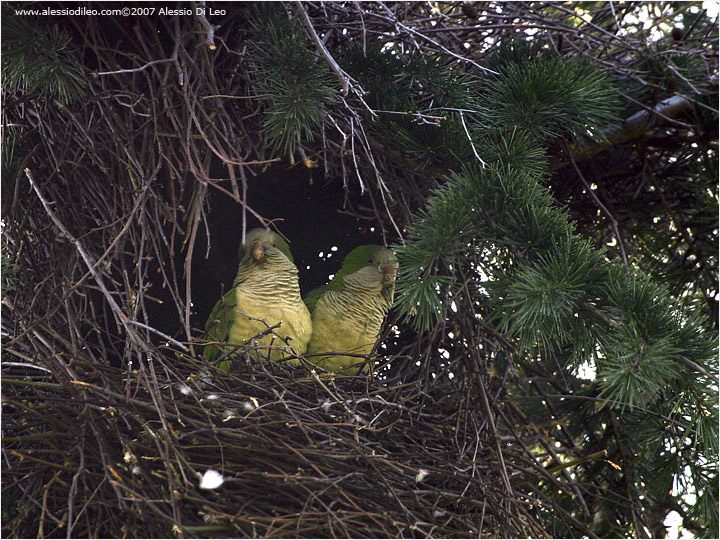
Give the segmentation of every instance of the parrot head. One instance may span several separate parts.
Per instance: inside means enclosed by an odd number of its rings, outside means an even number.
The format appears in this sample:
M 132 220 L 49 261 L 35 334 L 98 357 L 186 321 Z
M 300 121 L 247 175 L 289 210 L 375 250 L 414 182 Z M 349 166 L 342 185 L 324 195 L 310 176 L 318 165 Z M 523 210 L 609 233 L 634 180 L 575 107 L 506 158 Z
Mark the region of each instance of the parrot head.
M 289 244 L 277 233 L 260 228 L 256 228 L 246 233 L 246 242 L 239 247 L 239 257 L 242 262 L 246 257 L 258 263 L 265 263 L 266 254 L 271 250 L 275 249 L 281 252 L 293 263 L 293 258 L 290 252 Z
M 352 274 L 362 278 L 366 283 L 378 284 L 385 288 L 393 285 L 397 274 L 398 263 L 393 252 L 388 249 L 378 245 L 364 245 L 354 249 L 348 254 L 345 259 L 342 266 L 335 279 L 342 279 Z

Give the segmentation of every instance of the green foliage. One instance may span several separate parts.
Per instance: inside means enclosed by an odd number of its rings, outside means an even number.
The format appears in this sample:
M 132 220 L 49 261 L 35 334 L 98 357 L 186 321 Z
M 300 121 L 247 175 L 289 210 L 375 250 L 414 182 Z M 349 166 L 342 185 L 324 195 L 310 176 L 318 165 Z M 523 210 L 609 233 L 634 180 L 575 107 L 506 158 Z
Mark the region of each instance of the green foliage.
M 686 312 L 668 293 L 667 289 L 645 276 L 620 278 L 609 284 L 606 311 L 612 319 L 621 323 L 619 342 L 601 343 L 607 358 L 619 356 L 610 351 L 621 351 L 634 357 L 633 364 L 647 356 L 654 362 L 661 362 L 682 356 L 701 363 L 712 362 L 716 359 L 716 343 L 706 331 L 708 321 L 699 313 Z M 672 376 L 673 369 L 669 368 L 668 376 Z
M 468 238 L 481 238 L 528 254 L 531 259 L 542 255 L 558 244 L 561 251 L 570 249 L 572 230 L 564 212 L 555 207 L 549 194 L 538 182 L 544 171 L 543 152 L 536 142 L 565 137 L 577 142 L 603 138 L 599 130 L 618 118 L 615 94 L 607 76 L 586 63 L 576 60 L 564 60 L 534 45 L 513 41 L 499 48 L 487 63 L 500 74 L 487 81 L 490 90 L 484 95 L 482 108 L 473 80 L 463 77 L 456 77 L 435 62 L 412 58 L 405 65 L 409 73 L 393 76 L 407 88 L 419 82 L 424 93 L 418 92 L 419 97 L 435 96 L 442 107 L 482 109 L 482 114 L 468 117 L 468 134 L 460 135 L 462 126 L 455 117 L 445 124 L 453 130 L 452 135 L 435 127 L 420 127 L 395 121 L 390 125 L 398 141 L 418 160 L 434 158 L 434 154 L 454 155 L 460 162 L 473 159 L 466 135 L 472 136 L 489 168 L 482 170 L 465 167 L 442 189 L 435 192 L 413 226 L 409 240 L 427 255 L 419 258 L 409 247 L 396 247 L 402 268 L 397 289 L 397 306 L 407 314 L 417 314 L 413 322 L 417 328 L 427 328 L 442 311 L 440 295 L 453 280 L 435 275 L 438 262 L 452 263 L 452 253 L 460 253 Z M 547 289 L 536 289 L 542 299 L 524 321 L 516 323 L 518 328 L 550 312 L 559 319 L 544 318 L 553 330 L 570 319 L 553 310 L 553 301 L 561 302 L 557 295 L 565 282 L 548 287 L 556 292 L 550 299 Z M 372 74 L 371 83 L 399 68 L 400 60 L 387 60 L 389 54 L 375 49 L 366 64 L 365 73 Z M 452 90 L 447 94 L 462 103 L 454 106 L 432 93 L 433 81 L 443 82 Z M 524 277 L 529 283 L 540 275 L 528 271 Z M 406 264 L 405 257 L 418 259 L 415 266 Z M 517 290 L 512 293 L 524 298 L 530 292 Z M 350 65 L 360 65 L 356 50 Z M 437 144 L 454 140 L 453 146 Z M 524 335 L 528 344 L 536 338 Z M 566 342 L 571 332 L 557 342 Z M 414 97 L 403 95 L 410 103 Z
M 471 151 L 465 136 L 458 136 L 455 140 L 449 141 L 452 137 L 460 134 L 452 119 L 435 123 L 430 123 L 408 119 L 404 121 L 394 120 L 387 122 L 395 135 L 394 139 L 413 160 L 421 164 L 443 164 L 449 166 L 456 166 L 457 161 L 452 161 L 451 158 L 461 156 L 468 159 Z
M 683 205 L 677 205 L 672 214 L 666 213 L 660 219 L 656 218 L 652 208 L 640 206 L 635 217 L 638 223 L 631 240 L 638 266 L 659 282 L 667 283 L 671 294 L 689 306 L 701 309 L 717 323 L 717 310 L 715 300 L 707 297 L 705 291 L 712 290 L 716 281 L 718 262 L 716 235 L 718 219 L 718 163 L 716 150 L 698 151 L 675 163 L 666 175 L 661 189 L 666 189 L 670 186 L 683 197 Z
M 699 396 L 695 401 L 695 410 L 690 422 L 688 431 L 692 434 L 691 445 L 692 450 L 695 455 L 702 455 L 705 460 L 712 460 L 712 456 L 717 456 L 720 449 L 720 435 L 717 392 L 716 391 L 704 396 Z
M 480 107 L 481 103 L 477 91 L 480 81 L 476 76 L 456 70 L 442 63 L 438 57 L 414 54 L 400 53 L 391 46 L 369 45 L 364 49 L 352 43 L 344 52 L 343 67 L 358 80 L 367 93 L 364 98 L 369 107 L 378 112 L 374 125 L 376 133 L 383 137 L 392 134 L 388 142 L 400 146 L 415 161 L 428 164 L 433 163 L 457 169 L 465 160 L 475 160 L 469 141 L 462 124 L 459 111 L 463 110 L 467 118 L 471 118 Z M 388 85 L 392 85 L 393 91 L 388 92 Z
M 82 67 L 73 56 L 73 52 L 68 34 L 56 25 L 47 26 L 27 17 L 16 16 L 8 10 L 3 10 L 2 35 L 2 68 L 3 88 L 10 91 L 20 91 L 32 96 L 38 96 L 48 99 L 58 99 L 63 105 L 67 105 L 83 95 L 87 87 L 86 75 Z
M 404 246 L 392 246 L 400 262 L 400 268 L 398 274 L 398 282 L 401 286 L 396 286 L 396 305 L 398 309 L 406 314 L 406 320 L 411 321 L 414 327 L 420 329 L 429 328 L 442 314 L 442 298 L 446 297 L 449 286 L 454 282 L 451 277 L 434 274 L 433 269 L 437 261 L 437 254 L 429 256 L 422 246 L 415 244 L 408 244 Z
M 662 507 L 674 482 L 680 483 L 690 469 L 693 473 L 692 485 L 702 494 L 690 513 L 700 526 L 717 527 L 717 490 L 711 487 L 718 456 L 718 412 L 716 392 L 708 391 L 714 383 L 690 367 L 694 362 L 716 375 L 717 347 L 704 310 L 687 291 L 711 289 L 711 284 L 693 282 L 687 267 L 701 263 L 694 259 L 664 257 L 668 244 L 688 251 L 671 220 L 657 221 L 635 245 L 643 247 L 636 260 L 665 281 L 673 272 L 692 281 L 676 280 L 672 291 L 585 241 L 542 183 L 546 173 L 545 150 L 560 139 L 579 144 L 603 140 L 603 130 L 617 121 L 619 106 L 609 77 L 583 61 L 562 59 L 540 45 L 515 41 L 495 49 L 485 64 L 499 74 L 488 78 L 480 114 L 465 114 L 466 126 L 487 167 L 466 165 L 473 160 L 470 145 L 435 146 L 435 154 L 451 154 L 465 165 L 429 197 L 425 209 L 418 213 L 404 245 L 395 248 L 402 265 L 398 281 L 396 306 L 420 330 L 427 330 L 442 320 L 451 321 L 450 304 L 463 296 L 464 287 L 455 268 L 482 268 L 487 280 L 470 287 L 476 304 L 487 307 L 491 315 L 484 320 L 513 341 L 520 353 L 556 375 L 571 395 L 588 396 L 589 401 L 563 400 L 532 402 L 523 407 L 537 425 L 566 418 L 564 425 L 585 452 L 607 451 L 609 461 L 588 462 L 578 477 L 601 478 L 607 491 L 593 509 L 595 530 L 607 536 L 632 535 L 630 513 L 618 520 L 627 507 L 627 500 L 617 495 L 632 467 L 632 478 L 643 478 L 627 492 Z M 704 241 L 716 239 L 717 187 L 702 174 L 716 175 L 716 157 L 698 160 L 697 156 L 676 164 L 674 175 L 692 205 L 674 210 L 683 222 L 705 226 L 706 234 L 693 245 L 697 253 L 705 253 L 702 264 L 716 269 L 716 246 L 705 248 Z M 423 157 L 420 147 L 432 143 L 412 128 L 396 129 L 395 133 L 417 160 Z M 596 371 L 594 381 L 582 383 L 568 372 L 590 362 Z M 558 386 L 526 388 L 530 396 L 555 394 Z M 705 462 L 714 473 L 703 474 L 697 464 Z M 561 536 L 566 525 L 558 521 L 555 525 Z M 688 295 L 679 303 L 673 294 Z
M 313 51 L 301 24 L 296 18 L 290 19 L 279 5 L 264 6 L 260 4 L 254 24 L 256 39 L 250 42 L 250 55 L 256 67 L 256 86 L 266 105 L 265 115 L 262 124 L 272 151 L 292 156 L 302 144 L 313 140 L 313 132 L 319 130 L 324 123 L 328 105 L 333 102 L 337 93 L 337 81 L 333 78 L 328 64 Z
M 344 70 L 359 81 L 366 94 L 364 98 L 369 107 L 374 110 L 411 111 L 413 89 L 409 86 L 395 86 L 392 92 L 387 91 L 389 81 L 393 81 L 403 76 L 404 65 L 400 56 L 390 48 L 376 42 L 368 43 L 366 47 L 350 42 L 342 51 L 342 55 L 339 59 Z M 378 119 L 382 122 L 388 116 L 380 114 Z
M 9 220 L 9 215 L 11 210 L 10 205 L 14 195 L 15 181 L 20 166 L 19 153 L 26 150 L 24 145 L 18 145 L 15 137 L 12 128 L 6 128 L 5 136 L 2 147 L 0 159 L 1 163 L 3 201 L 2 206 L 2 213 L 5 220 Z M 0 292 L 3 296 L 8 292 L 14 289 L 17 271 L 13 262 L 13 254 L 11 253 L 4 236 L 0 242 L 0 273 L 1 277 Z
M 594 284 L 604 277 L 603 258 L 601 253 L 593 251 L 589 245 L 572 237 L 557 243 L 549 252 L 539 256 L 535 264 L 522 266 L 517 273 L 499 281 L 492 286 L 493 291 L 501 296 L 496 297 L 496 313 L 499 318 L 499 326 L 511 336 L 517 337 L 520 350 L 531 350 L 540 339 L 547 345 L 560 347 L 578 340 L 578 334 L 586 329 L 580 314 L 579 302 L 594 299 Z
M 689 517 L 697 522 L 701 528 L 701 534 L 697 537 L 710 539 L 715 538 L 720 526 L 718 518 L 718 502 L 720 499 L 718 487 L 719 481 L 717 469 L 708 472 L 707 487 L 698 494 L 696 504 L 691 507 Z
M 533 249 L 529 256 L 534 258 L 554 246 L 558 238 L 565 238 L 572 232 L 564 212 L 555 207 L 548 191 L 538 181 L 544 171 L 543 151 L 534 144 L 525 131 L 519 129 L 507 130 L 499 128 L 490 131 L 482 140 L 487 168 L 468 165 L 459 173 L 452 173 L 450 181 L 429 198 L 426 209 L 420 213 L 410 233 L 409 243 L 395 248 L 402 266 L 396 290 L 397 306 L 407 314 L 416 313 L 420 316 L 413 319 L 415 327 L 427 329 L 440 314 L 440 292 L 446 289 L 453 279 L 432 275 L 440 268 L 437 263 L 451 264 L 455 256 L 463 258 L 470 238 L 479 238 L 496 243 L 500 247 L 521 250 Z M 492 254 L 496 260 L 504 258 L 501 249 Z M 486 261 L 489 267 L 496 261 Z
M 531 245 L 537 249 L 536 255 L 548 250 L 556 243 L 556 239 L 568 235 L 569 229 L 562 212 L 554 208 L 547 190 L 538 183 L 531 170 L 521 170 L 499 164 L 492 164 L 486 169 L 470 166 L 463 169 L 462 173 L 454 174 L 446 186 L 435 191 L 413 226 L 407 244 L 395 248 L 402 267 L 396 290 L 399 308 L 407 313 L 417 311 L 422 317 L 413 321 L 417 328 L 427 329 L 440 313 L 438 306 L 442 304 L 439 295 L 446 288 L 435 285 L 449 285 L 453 280 L 436 274 L 449 265 L 466 257 L 470 239 L 479 238 L 512 249 L 524 250 Z M 488 267 L 504 257 L 499 249 L 493 255 L 493 260 L 486 261 Z M 430 302 L 426 309 L 422 303 L 423 297 Z
M 496 73 L 501 77 L 506 76 L 511 66 L 523 65 L 534 61 L 543 54 L 543 44 L 538 40 L 524 40 L 517 38 L 511 40 L 507 40 L 492 49 L 484 59 L 484 66 Z
M 16 138 L 11 130 L 9 128 L 5 135 L 0 156 L 1 162 L 0 162 L 3 179 L 6 179 L 17 174 L 18 166 L 16 148 Z
M 364 48 L 357 44 L 351 42 L 343 52 L 342 63 L 344 69 L 360 81 L 361 85 L 366 92 L 365 100 L 372 109 L 401 112 L 417 112 L 439 110 L 446 108 L 463 109 L 476 109 L 478 105 L 477 88 L 479 81 L 476 76 L 455 70 L 444 64 L 440 58 L 410 53 L 401 53 L 390 45 L 371 43 Z M 388 91 L 388 85 L 392 85 L 393 92 Z
M 639 96 L 657 102 L 662 95 L 658 91 L 658 87 L 673 93 L 694 94 L 708 86 L 709 82 L 707 68 L 702 58 L 688 51 L 687 53 L 677 50 L 677 44 L 670 45 L 667 41 L 661 41 L 643 47 L 636 61 L 636 69 L 645 82 L 641 85 L 645 90 L 644 96 Z
M 602 346 L 598 363 L 601 388 L 600 395 L 616 403 L 620 403 L 620 409 L 624 409 L 626 405 L 630 407 L 655 399 L 662 389 L 666 388 L 676 380 L 680 373 L 679 366 L 673 357 L 676 352 L 673 340 L 667 337 L 663 337 L 650 341 L 648 337 L 640 333 L 633 321 L 628 321 L 602 338 Z
M 16 138 L 10 127 L 6 129 L 0 154 L 0 167 L 2 182 L 2 212 L 5 217 L 8 216 L 10 203 L 12 199 L 19 167 Z
M 474 75 L 460 71 L 446 65 L 437 57 L 429 57 L 425 55 L 402 55 L 403 69 L 394 79 L 394 84 L 414 89 L 414 99 L 418 105 L 422 102 L 432 101 L 433 105 L 432 109 L 441 109 L 446 108 L 475 110 L 478 105 L 477 90 L 480 80 Z
M 487 163 L 493 163 L 506 169 L 511 166 L 516 169 L 525 171 L 529 177 L 540 178 L 545 174 L 547 163 L 544 151 L 525 130 L 518 128 L 507 129 L 502 127 L 498 127 L 484 134 L 479 140 L 475 141 L 476 148 L 481 149 L 482 153 L 482 159 Z M 484 127 L 480 125 L 473 125 L 477 132 L 485 131 Z M 474 120 L 472 124 L 478 124 L 478 120 Z
M 548 142 L 554 139 L 563 138 L 576 143 L 605 140 L 602 129 L 618 121 L 619 103 L 609 76 L 588 63 L 578 59 L 563 59 L 546 50 L 540 55 L 521 54 L 515 47 L 507 55 L 515 60 L 506 64 L 499 75 L 488 80 L 489 91 L 484 97 L 484 115 L 488 124 L 524 128 L 540 141 Z

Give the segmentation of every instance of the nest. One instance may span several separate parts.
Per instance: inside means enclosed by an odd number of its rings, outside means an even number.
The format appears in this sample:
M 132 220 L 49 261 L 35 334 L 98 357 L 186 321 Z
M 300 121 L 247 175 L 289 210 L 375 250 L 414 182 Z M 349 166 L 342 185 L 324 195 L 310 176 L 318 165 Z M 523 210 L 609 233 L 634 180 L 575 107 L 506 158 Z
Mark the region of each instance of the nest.
M 470 303 L 423 336 L 411 332 L 386 359 L 392 367 L 377 378 L 332 376 L 309 367 L 239 360 L 229 374 L 201 361 L 196 341 L 202 321 L 190 321 L 206 295 L 211 306 L 219 296 L 204 293 L 197 277 L 210 266 L 201 257 L 226 251 L 207 214 L 222 197 L 234 203 L 225 220 L 237 231 L 251 227 L 250 217 L 266 225 L 277 218 L 288 232 L 293 215 L 299 221 L 294 241 L 301 241 L 309 218 L 297 217 L 298 204 L 259 212 L 248 203 L 249 192 L 259 204 L 268 185 L 255 177 L 281 158 L 268 157 L 258 82 L 249 53 L 246 4 L 217 27 L 203 26 L 204 17 L 117 18 L 112 33 L 102 19 L 63 18 L 63 28 L 79 53 L 68 66 L 90 61 L 84 96 L 67 106 L 19 92 L 4 92 L 5 122 L 17 132 L 17 171 L 3 175 L 3 187 L 9 186 L 1 233 L 15 272 L 9 292 L 3 290 L 3 535 L 19 537 L 519 537 L 593 535 L 584 525 L 592 516 L 584 499 L 607 497 L 606 479 L 600 478 L 582 492 L 566 467 L 601 457 L 576 448 L 571 435 L 541 422 L 562 417 L 562 409 L 531 419 L 503 395 L 514 349 L 479 317 L 482 308 Z M 384 243 L 394 242 L 447 170 L 423 169 L 367 134 L 362 119 L 367 104 L 346 105 L 344 99 L 332 109 L 337 128 L 318 133 L 306 155 L 321 158 L 327 177 L 342 178 L 343 211 L 377 227 Z M 415 40 L 415 33 L 400 36 L 394 16 L 430 32 L 447 27 L 444 13 L 428 14 L 424 3 L 405 3 L 390 20 L 382 3 L 364 3 L 360 26 L 355 3 L 304 4 L 335 50 L 348 37 L 365 44 L 366 35 L 389 36 L 427 54 L 465 55 L 465 28 L 454 29 L 452 41 Z M 491 6 L 482 9 L 488 36 L 514 35 L 518 30 Z M 295 202 L 305 200 L 313 182 L 289 181 L 283 165 L 278 190 L 293 191 Z M 533 364 L 531 402 L 552 403 L 539 383 L 549 376 Z M 515 3 L 511 9 L 536 22 L 536 6 Z M 202 480 L 209 470 L 221 474 L 225 482 L 213 489 Z M 585 30 L 573 25 L 562 35 L 584 41 Z M 481 5 L 461 8 L 474 21 Z M 615 37 L 604 31 L 596 39 L 598 46 Z M 217 52 L 205 45 L 217 37 Z M 318 219 L 330 228 L 326 211 Z
M 12 536 L 145 537 L 189 536 L 194 537 L 398 537 L 541 536 L 529 502 L 509 496 L 503 480 L 495 442 L 490 439 L 479 404 L 460 400 L 451 388 L 422 388 L 419 384 L 330 375 L 319 370 L 262 362 L 238 361 L 228 373 L 175 352 L 158 350 L 153 358 L 130 372 L 78 361 L 58 376 L 18 367 L 5 379 L 5 432 L 11 441 L 12 466 L 4 479 L 6 493 L 22 494 L 17 516 L 6 526 Z M 208 470 L 221 474 L 224 483 L 208 490 Z

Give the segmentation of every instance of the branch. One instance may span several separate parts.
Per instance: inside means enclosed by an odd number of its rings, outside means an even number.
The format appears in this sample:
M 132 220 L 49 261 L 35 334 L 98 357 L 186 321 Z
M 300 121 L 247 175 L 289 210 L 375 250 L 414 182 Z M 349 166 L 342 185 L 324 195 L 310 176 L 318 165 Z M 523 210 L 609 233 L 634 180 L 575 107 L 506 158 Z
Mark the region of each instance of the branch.
M 466 126 L 464 119 L 464 114 L 461 110 L 460 115 L 460 119 L 466 135 L 471 146 L 473 153 L 484 169 L 487 165 L 478 154 L 471 136 Z
M 371 13 L 375 16 L 391 22 L 398 27 L 405 31 L 426 41 L 428 41 L 451 56 L 462 62 L 468 62 L 480 70 L 490 74 L 499 75 L 496 71 L 485 67 L 470 59 L 455 53 L 429 37 L 405 25 L 399 21 L 395 15 L 382 1 L 378 1 L 378 3 L 385 11 L 388 15 L 388 17 L 383 17 L 377 13 Z
M 161 59 L 159 60 L 151 61 L 138 68 L 117 70 L 117 71 L 104 72 L 92 73 L 92 77 L 96 78 L 100 76 L 110 75 L 124 73 L 129 73 L 142 71 L 152 65 L 169 62 L 174 62 L 174 59 Z
M 636 113 L 625 120 L 621 127 L 607 129 L 603 132 L 608 141 L 590 144 L 576 149 L 572 156 L 575 162 L 584 161 L 613 146 L 627 142 L 638 137 L 654 127 L 663 125 L 681 114 L 690 107 L 693 101 L 684 95 L 675 95 L 657 104 L 654 108 Z M 555 171 L 571 163 L 569 159 L 553 159 L 550 164 L 549 171 Z M 717 92 L 718 74 L 714 74 L 710 79 L 710 85 L 714 88 L 713 92 Z
M 348 95 L 350 83 L 351 81 L 355 82 L 337 63 L 330 54 L 325 45 L 319 37 L 313 26 L 307 13 L 301 1 L 296 1 L 303 19 L 303 21 L 308 30 L 320 53 L 330 65 L 340 81 L 342 86 L 344 96 Z
M 106 299 L 117 319 L 122 325 L 133 340 L 145 350 L 148 348 L 146 344 L 129 325 L 129 319 L 122 310 L 106 287 L 101 275 L 97 270 L 98 263 L 84 248 L 80 241 L 72 235 L 55 214 L 48 201 L 43 194 L 34 180 L 30 169 L 26 168 L 24 171 L 32 187 L 36 193 L 49 217 L 65 238 L 75 247 L 88 268 Z
M 624 265 L 629 268 L 628 258 L 625 250 L 616 219 L 614 217 L 607 207 L 603 204 L 595 192 L 588 183 L 570 152 L 568 146 L 568 154 L 569 152 L 571 162 L 577 174 L 585 187 L 587 192 L 596 202 L 608 219 L 615 235 L 619 249 Z
M 703 375 L 713 380 L 716 384 L 720 383 L 719 378 L 710 373 L 704 368 L 695 362 L 686 357 L 682 356 L 678 358 L 680 358 L 681 362 L 694 369 Z
M 203 1 L 199 3 L 202 8 L 202 12 L 196 12 L 196 16 L 205 30 L 207 35 L 205 42 L 209 49 L 213 51 L 216 50 L 216 46 L 214 40 L 215 29 L 219 28 L 219 26 L 215 26 L 210 24 L 204 14 L 205 10 L 205 2 Z

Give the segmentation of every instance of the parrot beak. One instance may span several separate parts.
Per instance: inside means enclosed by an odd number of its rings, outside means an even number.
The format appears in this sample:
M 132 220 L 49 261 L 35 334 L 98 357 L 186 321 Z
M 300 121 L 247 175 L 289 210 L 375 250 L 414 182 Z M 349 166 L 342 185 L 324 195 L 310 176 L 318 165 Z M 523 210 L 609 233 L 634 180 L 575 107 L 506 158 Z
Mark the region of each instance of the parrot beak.
M 262 242 L 256 240 L 251 247 L 251 254 L 254 259 L 259 262 L 264 262 L 265 256 L 265 250 Z
M 384 276 L 382 282 L 383 286 L 387 286 L 394 282 L 396 278 L 398 264 L 395 262 L 392 263 L 386 264 L 380 266 L 380 270 Z

